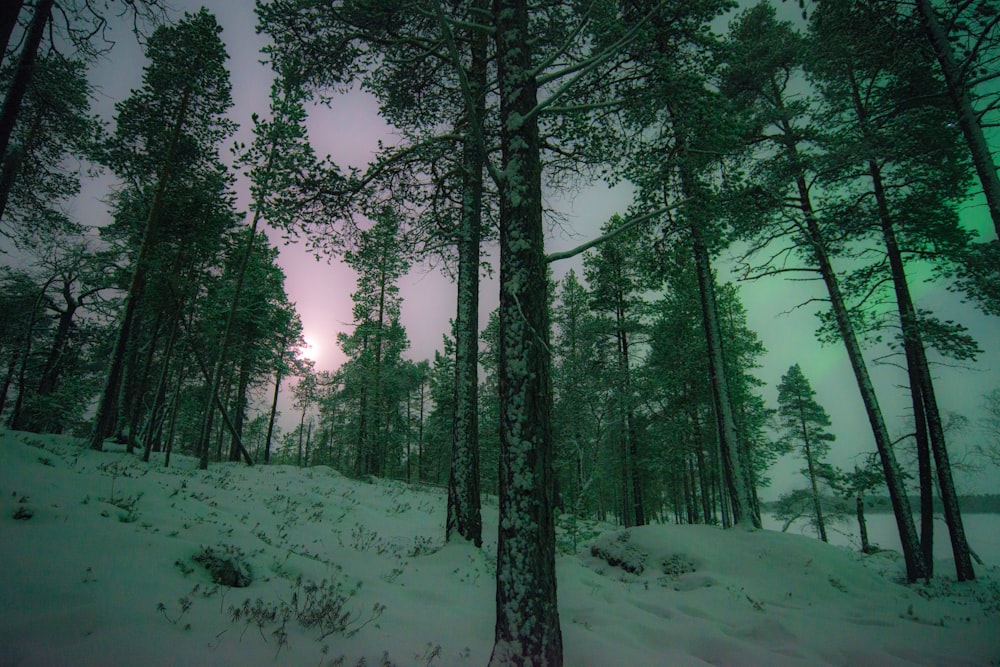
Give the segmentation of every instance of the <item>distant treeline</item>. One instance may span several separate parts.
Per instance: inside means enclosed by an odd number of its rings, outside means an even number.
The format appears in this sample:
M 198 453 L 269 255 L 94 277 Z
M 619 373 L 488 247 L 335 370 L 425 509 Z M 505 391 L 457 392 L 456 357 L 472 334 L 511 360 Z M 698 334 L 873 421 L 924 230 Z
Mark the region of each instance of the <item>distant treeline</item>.
M 964 513 L 1000 513 L 1000 494 L 983 494 L 979 495 L 959 495 L 960 510 Z M 889 497 L 866 498 L 866 511 L 878 513 L 892 513 Z M 919 507 L 919 496 L 910 496 L 910 503 L 915 512 Z M 943 512 L 943 508 L 939 498 L 934 498 L 934 512 Z
M 1000 513 L 1000 494 L 981 494 L 977 495 L 959 495 L 960 508 L 963 513 Z M 843 498 L 824 495 L 823 500 L 824 512 L 828 510 L 834 513 L 854 513 L 854 503 Z M 887 496 L 867 496 L 865 500 L 865 511 L 872 513 L 892 513 L 890 501 Z M 762 511 L 773 514 L 780 513 L 780 501 L 766 501 L 761 504 Z M 910 505 L 914 512 L 918 512 L 919 504 L 919 496 L 913 495 L 910 499 Z M 935 512 L 943 513 L 943 508 L 939 499 L 935 497 L 934 506 Z

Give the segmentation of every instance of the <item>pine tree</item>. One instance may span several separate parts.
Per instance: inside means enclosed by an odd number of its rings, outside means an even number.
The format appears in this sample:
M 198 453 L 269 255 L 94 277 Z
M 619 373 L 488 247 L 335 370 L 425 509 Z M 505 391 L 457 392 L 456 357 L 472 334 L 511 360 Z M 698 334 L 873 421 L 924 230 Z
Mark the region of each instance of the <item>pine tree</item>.
M 177 26 L 158 29 L 150 39 L 147 50 L 150 63 L 144 74 L 142 87 L 127 100 L 117 105 L 117 129 L 109 152 L 113 166 L 119 174 L 147 185 L 151 193 L 142 234 L 142 240 L 133 269 L 123 316 L 103 393 L 99 405 L 90 447 L 99 450 L 103 448 L 103 439 L 115 429 L 126 352 L 155 246 L 160 241 L 158 237 L 170 186 L 190 183 L 179 175 L 199 174 L 218 178 L 217 144 L 233 130 L 233 124 L 224 117 L 232 103 L 229 78 L 223 64 L 227 56 L 219 36 L 221 29 L 212 15 L 203 9 L 197 15 L 188 14 Z
M 730 213 L 737 235 L 751 244 L 742 261 L 745 277 L 761 277 L 786 273 L 817 274 L 822 278 L 830 305 L 829 317 L 845 346 L 880 456 L 910 582 L 927 575 L 900 468 L 892 443 L 833 259 L 839 244 L 839 234 L 831 234 L 830 224 L 840 220 L 822 217 L 822 195 L 813 186 L 822 156 L 817 154 L 817 138 L 821 133 L 812 115 L 811 97 L 791 94 L 790 85 L 802 72 L 807 45 L 788 23 L 777 22 L 772 6 L 763 3 L 741 15 L 731 28 L 726 47 L 725 65 L 720 68 L 720 91 L 742 111 L 747 128 L 745 140 L 755 150 L 766 145 L 772 152 L 763 157 L 750 155 L 749 182 L 734 195 Z M 766 248 L 770 259 L 755 267 L 750 258 Z M 801 263 L 775 260 L 787 255 L 797 257 Z M 786 247 L 776 252 L 773 245 L 782 239 Z
M 808 467 L 802 473 L 807 476 L 818 535 L 823 542 L 828 541 L 825 527 L 819 483 L 823 480 L 831 481 L 831 470 L 823 460 L 829 452 L 830 444 L 836 437 L 826 430 L 831 423 L 826 411 L 813 398 L 815 394 L 798 364 L 794 364 L 783 376 L 778 386 L 778 415 L 782 431 L 782 439 L 789 444 L 795 443 L 800 446 L 800 452 Z
M 643 506 L 641 465 L 639 460 L 640 436 L 637 424 L 637 397 L 633 382 L 637 336 L 642 334 L 644 304 L 641 294 L 657 287 L 658 280 L 648 270 L 648 263 L 642 260 L 642 248 L 649 245 L 640 230 L 631 229 L 610 239 L 584 257 L 585 277 L 591 287 L 589 308 L 598 313 L 606 336 L 614 342 L 616 363 L 614 369 L 608 369 L 615 389 L 618 417 L 618 447 L 623 474 L 622 515 L 626 527 L 643 525 L 648 522 Z M 615 216 L 601 228 L 604 235 L 618 230 L 625 222 L 619 216 Z

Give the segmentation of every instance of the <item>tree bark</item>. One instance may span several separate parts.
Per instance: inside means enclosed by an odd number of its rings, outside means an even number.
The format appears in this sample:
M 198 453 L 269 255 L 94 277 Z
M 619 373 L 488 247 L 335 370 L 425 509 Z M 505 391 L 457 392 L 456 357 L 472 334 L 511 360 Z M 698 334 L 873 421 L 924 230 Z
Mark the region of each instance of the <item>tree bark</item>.
M 869 165 L 879 209 L 883 236 L 889 259 L 908 363 L 915 363 L 915 375 L 919 385 L 919 393 L 930 438 L 930 445 L 937 473 L 940 491 L 951 542 L 958 581 L 974 580 L 975 576 L 953 479 L 943 427 L 930 373 L 919 323 L 906 280 L 905 269 L 893 226 L 890 218 L 880 171 L 873 161 Z M 930 563 L 925 563 L 928 578 L 931 573 Z
M 726 485 L 729 492 L 734 524 L 750 527 L 761 527 L 752 512 L 753 504 L 746 485 L 739 454 L 739 442 L 725 368 L 714 283 L 708 250 L 698 221 L 690 221 L 689 230 L 693 248 L 701 302 L 702 322 L 706 338 L 710 376 Z
M 463 207 L 458 242 L 459 269 L 456 323 L 455 380 L 452 457 L 449 480 L 446 526 L 446 540 L 450 541 L 455 532 L 478 547 L 482 546 L 482 525 L 480 501 L 478 422 L 479 264 L 485 157 L 478 136 L 481 132 L 481 126 L 473 130 L 472 124 L 479 125 L 485 114 L 487 75 L 486 36 L 478 32 L 472 38 L 471 64 L 468 79 L 474 108 L 467 111 L 467 121 L 470 125 L 463 148 Z
M 282 347 L 282 356 L 279 360 L 276 372 L 275 387 L 273 395 L 269 418 L 268 427 L 265 443 L 264 463 L 269 464 L 270 460 L 271 446 L 277 410 L 277 406 L 282 378 L 282 365 L 284 350 L 284 346 L 288 343 L 284 338 L 281 343 Z
M 869 554 L 874 552 L 871 546 L 869 540 L 864 512 L 864 501 L 861 493 L 856 493 L 856 514 L 859 526 L 859 534 L 863 553 Z
M 0 108 L 0 158 L 6 156 L 10 141 L 20 110 L 22 101 L 31 81 L 40 44 L 54 4 L 54 0 L 39 0 L 31 20 L 12 80 Z
M 543 237 L 541 189 L 540 139 L 534 109 L 537 103 L 537 84 L 532 67 L 527 3 L 519 0 L 495 0 L 493 8 L 499 85 L 502 162 L 500 189 L 500 336 L 498 373 L 500 408 L 499 526 L 498 537 L 495 641 L 489 666 L 521 665 L 560 667 L 563 663 L 563 649 L 556 596 L 552 408 L 547 291 L 548 283 Z
M 1000 178 L 982 127 L 968 93 L 963 70 L 956 59 L 947 35 L 937 19 L 930 0 L 916 0 L 916 6 L 925 33 L 932 46 L 942 71 L 948 92 L 956 112 L 959 124 L 971 154 L 972 160 L 983 189 L 989 211 L 997 236 L 1000 237 Z
M 180 303 L 171 316 L 170 331 L 161 362 L 161 371 L 158 379 L 153 401 L 144 435 L 143 461 L 149 462 L 154 443 L 162 429 L 162 424 L 165 418 L 166 406 L 166 391 L 174 348 L 176 343 L 180 326 Z
M 851 321 L 837 278 L 830 261 L 819 225 L 814 216 L 804 176 L 800 174 L 796 178 L 800 205 L 806 226 L 804 230 L 806 240 L 826 286 L 834 316 L 859 388 L 879 454 L 901 543 L 908 580 L 912 582 L 926 576 L 926 570 L 901 473 L 878 400 Z
M 0 4 L 0 66 L 5 62 L 7 49 L 11 35 L 16 25 L 19 14 L 24 4 L 24 0 L 8 0 L 4 3 Z

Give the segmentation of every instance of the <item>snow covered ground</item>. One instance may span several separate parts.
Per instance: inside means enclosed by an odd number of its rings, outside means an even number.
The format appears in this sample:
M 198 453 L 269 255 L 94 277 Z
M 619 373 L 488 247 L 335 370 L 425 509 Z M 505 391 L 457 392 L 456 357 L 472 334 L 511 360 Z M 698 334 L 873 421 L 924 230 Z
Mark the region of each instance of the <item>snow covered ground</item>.
M 254 467 L 226 463 L 199 472 L 193 460 L 175 456 L 170 469 L 115 451 L 95 454 L 68 438 L 0 431 L 0 665 L 485 665 L 493 642 L 496 508 L 485 508 L 485 548 L 442 544 L 445 496 L 441 490 L 411 488 L 394 481 L 351 481 L 326 468 Z M 901 586 L 902 563 L 893 551 L 867 557 L 799 535 L 767 531 L 749 533 L 702 526 L 652 526 L 630 531 L 563 519 L 559 535 L 558 590 L 567 665 L 1000 665 L 1000 569 L 978 567 L 979 581 L 960 585 L 949 579 L 950 563 L 937 564 L 943 576 L 930 585 Z M 214 584 L 206 565 L 223 581 L 253 578 L 248 588 Z

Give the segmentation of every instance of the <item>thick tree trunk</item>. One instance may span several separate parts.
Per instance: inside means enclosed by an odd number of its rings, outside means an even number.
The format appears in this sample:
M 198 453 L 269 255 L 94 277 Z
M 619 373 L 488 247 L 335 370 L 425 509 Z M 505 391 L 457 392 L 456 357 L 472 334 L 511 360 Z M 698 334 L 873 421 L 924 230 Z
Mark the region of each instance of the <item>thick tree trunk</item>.
M 6 0 L 6 2 L 0 4 L 0 65 L 4 64 L 6 60 L 6 54 L 9 43 L 10 37 L 17 23 L 18 16 L 24 4 L 24 0 Z
M 31 81 L 39 47 L 54 4 L 54 0 L 39 0 L 35 7 L 13 77 L 0 108 L 0 158 L 6 157 L 11 137 L 20 111 L 22 101 Z
M 10 387 L 14 377 L 16 369 L 19 363 L 20 355 L 18 351 L 12 349 L 9 359 L 2 386 L 0 389 L 0 415 L 5 409 Z
M 917 9 L 926 35 L 932 46 L 942 71 L 948 92 L 956 112 L 959 124 L 971 154 L 973 163 L 982 186 L 991 218 L 994 224 L 996 234 L 1000 237 L 1000 177 L 978 116 L 972 104 L 966 84 L 964 71 L 957 61 L 947 35 L 942 27 L 935 14 L 931 0 L 916 0 Z
M 499 87 L 502 166 L 500 173 L 500 309 L 499 379 L 500 419 L 499 515 L 495 641 L 489 664 L 493 667 L 509 665 L 559 667 L 563 664 L 563 650 L 556 595 L 554 509 L 554 447 L 551 418 L 552 402 L 548 337 L 547 268 L 544 252 L 541 193 L 540 139 L 534 109 L 537 102 L 537 86 L 532 67 L 527 4 L 519 0 L 495 0 L 494 19 Z

